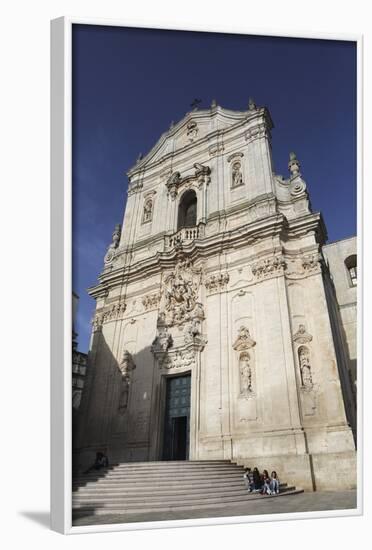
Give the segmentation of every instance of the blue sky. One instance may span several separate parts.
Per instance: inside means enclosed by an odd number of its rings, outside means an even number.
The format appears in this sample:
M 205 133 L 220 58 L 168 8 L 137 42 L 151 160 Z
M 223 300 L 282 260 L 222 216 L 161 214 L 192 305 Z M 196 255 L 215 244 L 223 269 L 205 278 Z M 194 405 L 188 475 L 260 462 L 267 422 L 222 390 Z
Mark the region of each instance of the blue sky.
M 133 165 L 140 152 L 147 153 L 173 121 L 178 122 L 190 109 L 190 104 L 195 97 L 202 99 L 201 109 L 208 107 L 213 99 L 228 109 L 246 110 L 249 96 L 259 105 L 268 107 L 274 121 L 273 138 L 274 171 L 286 177 L 289 151 L 295 151 L 301 163 L 301 171 L 308 185 L 313 209 L 323 212 L 330 242 L 356 233 L 356 45 L 352 42 L 264 37 L 82 25 L 73 26 L 73 288 L 80 297 L 76 326 L 80 350 L 87 351 L 90 337 L 90 322 L 95 304 L 85 290 L 95 284 L 103 265 L 103 258 L 116 222 L 121 224 L 126 200 L 127 179 L 125 174 Z

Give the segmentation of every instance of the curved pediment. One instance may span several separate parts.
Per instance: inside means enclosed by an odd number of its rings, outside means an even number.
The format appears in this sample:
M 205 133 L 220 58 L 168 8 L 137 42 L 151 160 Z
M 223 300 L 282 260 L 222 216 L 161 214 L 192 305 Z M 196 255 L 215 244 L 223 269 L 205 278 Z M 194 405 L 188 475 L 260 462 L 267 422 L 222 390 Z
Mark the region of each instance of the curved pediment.
M 202 140 L 215 132 L 219 133 L 244 121 L 261 116 L 267 112 L 265 108 L 251 108 L 246 111 L 234 111 L 223 108 L 219 106 L 213 106 L 209 109 L 192 111 L 186 114 L 184 118 L 176 124 L 171 126 L 168 131 L 164 132 L 152 149 L 129 170 L 128 176 L 131 177 L 140 171 L 142 171 L 150 165 L 153 165 L 162 160 L 166 157 L 179 151 L 188 149 L 194 144 Z

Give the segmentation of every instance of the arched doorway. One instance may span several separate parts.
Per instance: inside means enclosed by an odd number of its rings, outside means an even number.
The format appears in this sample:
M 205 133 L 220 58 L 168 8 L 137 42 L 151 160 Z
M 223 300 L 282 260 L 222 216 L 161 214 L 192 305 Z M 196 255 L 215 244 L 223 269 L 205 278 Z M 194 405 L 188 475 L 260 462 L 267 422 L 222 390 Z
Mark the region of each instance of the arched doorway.
M 177 230 L 186 227 L 195 227 L 197 222 L 197 199 L 195 191 L 190 189 L 184 193 L 179 204 L 178 213 L 178 221 Z

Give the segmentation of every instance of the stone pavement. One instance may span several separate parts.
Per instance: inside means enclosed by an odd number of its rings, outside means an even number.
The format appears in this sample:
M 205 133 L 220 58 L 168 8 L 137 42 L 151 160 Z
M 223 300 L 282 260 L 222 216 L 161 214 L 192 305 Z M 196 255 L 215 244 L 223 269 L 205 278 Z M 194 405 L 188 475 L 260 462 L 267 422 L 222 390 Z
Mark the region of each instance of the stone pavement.
M 269 498 L 263 497 L 262 501 L 256 500 L 242 504 L 232 504 L 223 509 L 211 509 L 168 512 L 139 513 L 123 514 L 93 515 L 75 518 L 73 522 L 73 526 L 110 524 L 117 523 L 131 523 L 149 521 L 162 521 L 188 519 L 208 518 L 283 513 L 289 513 L 352 509 L 356 508 L 357 504 L 356 497 L 356 491 L 343 491 L 339 492 L 310 492 L 292 495 Z

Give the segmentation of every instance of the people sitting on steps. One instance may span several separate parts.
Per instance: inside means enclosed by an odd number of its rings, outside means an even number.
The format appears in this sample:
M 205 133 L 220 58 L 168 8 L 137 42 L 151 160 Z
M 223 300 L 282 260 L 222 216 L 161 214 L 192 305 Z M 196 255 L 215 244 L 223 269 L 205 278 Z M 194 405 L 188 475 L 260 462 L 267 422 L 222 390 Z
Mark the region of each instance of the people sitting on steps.
M 268 472 L 265 468 L 261 475 L 257 467 L 254 467 L 253 471 L 247 466 L 243 475 L 244 481 L 248 492 L 257 493 L 264 495 L 275 495 L 279 494 L 280 484 L 276 471 L 272 471 L 271 476 L 269 476 Z

